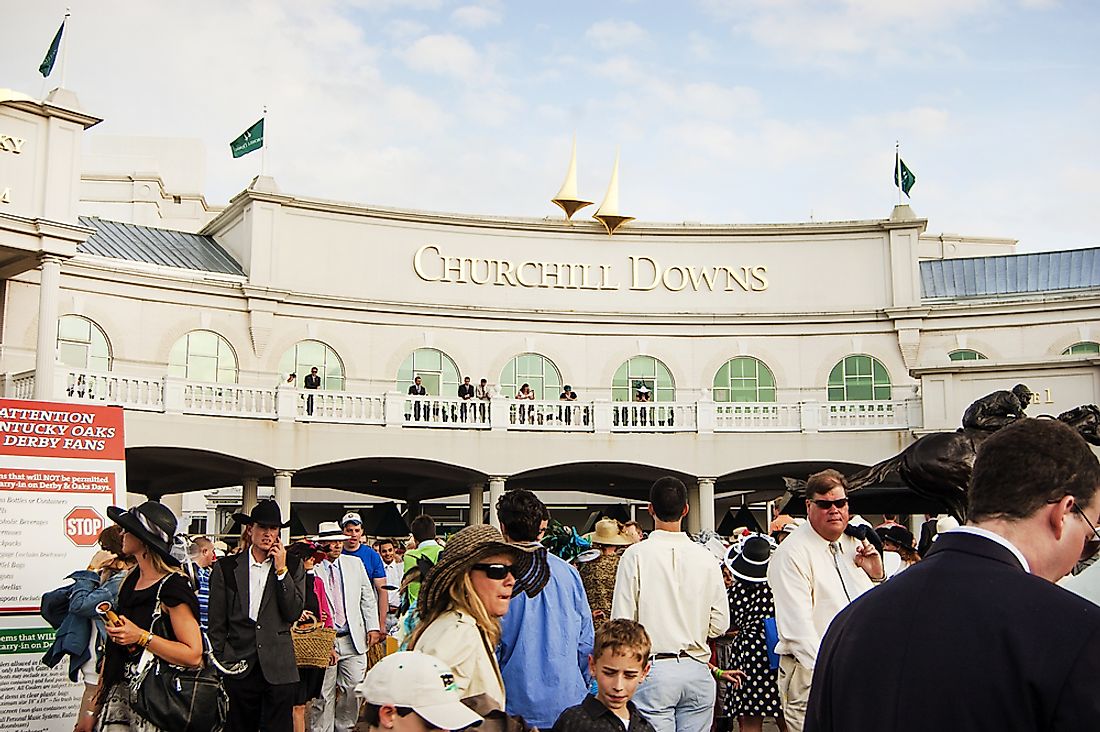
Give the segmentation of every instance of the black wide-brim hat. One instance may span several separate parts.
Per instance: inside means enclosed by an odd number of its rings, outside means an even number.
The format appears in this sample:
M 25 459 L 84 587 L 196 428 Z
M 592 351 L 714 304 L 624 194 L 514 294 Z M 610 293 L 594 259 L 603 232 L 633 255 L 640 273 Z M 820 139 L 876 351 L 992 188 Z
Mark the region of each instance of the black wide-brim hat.
M 768 564 L 772 550 L 772 542 L 762 536 L 750 536 L 743 541 L 739 552 L 730 560 L 727 565 L 734 576 L 747 582 L 760 583 L 766 581 Z
M 290 521 L 282 523 L 280 507 L 275 500 L 264 500 L 257 503 L 253 508 L 250 514 L 239 512 L 233 514 L 233 519 L 242 525 L 256 524 L 263 526 L 285 528 L 290 527 Z
M 177 519 L 170 509 L 157 501 L 147 501 L 138 506 L 127 510 L 117 506 L 108 506 L 107 511 L 108 517 L 130 534 L 139 539 L 142 543 L 172 566 L 180 566 L 180 561 L 172 556 L 171 551 L 177 526 Z

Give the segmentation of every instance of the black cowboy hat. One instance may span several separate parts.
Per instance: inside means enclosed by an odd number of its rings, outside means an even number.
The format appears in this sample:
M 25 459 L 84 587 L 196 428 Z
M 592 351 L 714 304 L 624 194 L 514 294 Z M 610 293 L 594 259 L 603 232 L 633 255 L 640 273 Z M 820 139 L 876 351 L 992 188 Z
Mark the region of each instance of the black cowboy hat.
M 914 549 L 914 537 L 912 533 L 901 525 L 892 525 L 877 530 L 884 541 L 889 541 L 899 546 L 905 547 L 910 549 Z
M 740 549 L 728 562 L 727 566 L 735 577 L 749 582 L 758 583 L 766 581 L 767 577 L 767 568 L 772 550 L 772 542 L 763 536 L 756 535 L 747 537 L 742 543 Z
M 254 506 L 250 514 L 239 512 L 233 514 L 233 519 L 242 525 L 254 524 L 262 526 L 284 528 L 291 526 L 289 519 L 285 524 L 281 520 L 281 509 L 275 500 L 261 500 Z
M 157 501 L 147 501 L 138 506 L 127 510 L 117 506 L 108 506 L 107 511 L 108 517 L 130 534 L 136 537 L 147 547 L 171 565 L 179 567 L 180 561 L 172 556 L 171 552 L 177 527 L 177 519 L 170 509 Z

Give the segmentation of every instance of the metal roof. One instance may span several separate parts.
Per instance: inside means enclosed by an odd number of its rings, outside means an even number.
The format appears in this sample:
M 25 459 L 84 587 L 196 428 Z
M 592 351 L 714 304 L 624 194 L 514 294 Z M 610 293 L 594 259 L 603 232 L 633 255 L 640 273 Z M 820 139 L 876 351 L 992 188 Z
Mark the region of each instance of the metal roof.
M 952 259 L 920 261 L 922 295 L 925 299 L 1013 295 L 1065 290 L 1094 289 L 1100 288 L 1100 247 L 1062 251 Z
M 95 233 L 79 246 L 78 251 L 99 256 L 122 259 L 164 266 L 241 276 L 245 274 L 239 263 L 212 237 L 178 231 L 119 222 L 92 217 L 80 216 L 79 221 L 81 225 L 94 229 Z

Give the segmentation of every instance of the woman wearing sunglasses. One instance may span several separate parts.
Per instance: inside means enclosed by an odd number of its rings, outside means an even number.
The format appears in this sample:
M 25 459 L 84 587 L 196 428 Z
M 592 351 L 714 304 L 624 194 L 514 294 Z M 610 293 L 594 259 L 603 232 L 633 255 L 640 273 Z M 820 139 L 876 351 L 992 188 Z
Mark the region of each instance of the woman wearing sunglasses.
M 462 699 L 483 695 L 490 709 L 505 710 L 505 691 L 494 651 L 500 636 L 500 618 L 507 612 L 509 601 L 514 592 L 523 591 L 532 597 L 544 587 L 550 575 L 544 549 L 538 546 L 519 546 L 505 543 L 499 531 L 488 525 L 475 525 L 463 529 L 452 537 L 422 585 L 418 601 L 420 620 L 410 639 L 409 648 L 435 656 L 452 668 Z

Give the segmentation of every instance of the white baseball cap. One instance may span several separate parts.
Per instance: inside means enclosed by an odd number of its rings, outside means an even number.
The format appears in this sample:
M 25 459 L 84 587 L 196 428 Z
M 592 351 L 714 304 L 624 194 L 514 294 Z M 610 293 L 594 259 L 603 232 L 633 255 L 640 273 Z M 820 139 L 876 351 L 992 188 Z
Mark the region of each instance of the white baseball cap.
M 341 528 L 350 523 L 356 523 L 362 525 L 363 521 L 359 513 L 353 511 L 345 514 L 340 521 L 340 526 Z
M 432 726 L 447 730 L 458 730 L 483 721 L 482 717 L 462 703 L 460 691 L 455 683 L 452 669 L 435 657 L 418 651 L 404 651 L 386 656 L 369 670 L 356 689 L 356 695 L 361 700 L 374 705 L 387 705 L 410 708 Z

